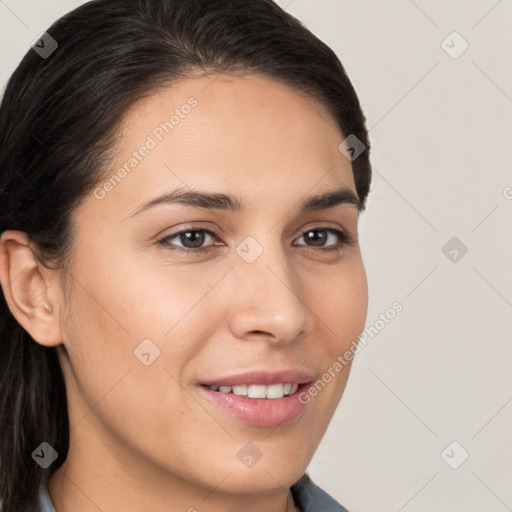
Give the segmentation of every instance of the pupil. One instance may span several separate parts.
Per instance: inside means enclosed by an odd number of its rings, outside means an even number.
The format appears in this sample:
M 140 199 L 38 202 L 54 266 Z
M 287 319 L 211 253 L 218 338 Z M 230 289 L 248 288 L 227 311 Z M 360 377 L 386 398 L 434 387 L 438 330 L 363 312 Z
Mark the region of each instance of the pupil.
M 204 233 L 200 231 L 189 231 L 191 232 L 182 233 L 180 238 L 182 243 L 188 248 L 187 243 L 192 242 L 192 248 L 201 247 L 204 242 Z
M 309 231 L 307 234 L 307 238 L 315 245 L 321 246 L 324 245 L 320 242 L 324 241 L 325 243 L 326 236 L 325 231 L 317 230 L 312 230 L 314 231 Z

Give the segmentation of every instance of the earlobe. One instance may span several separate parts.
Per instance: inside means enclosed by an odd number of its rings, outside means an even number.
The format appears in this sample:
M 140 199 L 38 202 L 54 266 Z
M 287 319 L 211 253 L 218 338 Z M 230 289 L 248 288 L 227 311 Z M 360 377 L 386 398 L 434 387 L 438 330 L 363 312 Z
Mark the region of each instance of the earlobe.
M 0 238 L 0 281 L 7 304 L 11 312 L 18 322 L 30 335 L 37 342 L 46 346 L 54 346 L 62 343 L 62 339 L 56 305 L 58 279 L 52 279 L 48 271 L 37 259 L 30 246 L 28 236 L 22 231 L 9 230 L 4 232 Z

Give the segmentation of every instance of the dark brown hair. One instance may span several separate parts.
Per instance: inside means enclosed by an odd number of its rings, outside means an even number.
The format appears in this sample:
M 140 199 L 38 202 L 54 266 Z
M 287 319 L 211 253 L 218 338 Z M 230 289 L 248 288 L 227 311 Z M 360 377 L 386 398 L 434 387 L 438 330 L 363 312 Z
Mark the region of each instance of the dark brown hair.
M 363 210 L 370 189 L 371 171 L 366 121 L 355 91 L 337 55 L 299 21 L 270 0 L 95 0 L 82 5 L 54 23 L 46 32 L 58 45 L 50 55 L 41 55 L 37 47 L 28 51 L 8 82 L 0 109 L 0 233 L 12 229 L 26 232 L 44 266 L 63 267 L 72 249 L 73 235 L 71 214 L 85 195 L 90 193 L 106 173 L 109 151 L 113 146 L 122 117 L 133 104 L 159 87 L 178 81 L 193 72 L 217 73 L 232 70 L 255 71 L 285 83 L 321 102 L 334 117 L 344 135 L 354 134 L 367 148 L 352 164 L 356 190 Z M 7 306 L 4 295 L 0 295 L 0 497 L 3 501 L 1 512 L 18 512 L 24 507 L 35 508 L 39 488 L 66 459 L 69 446 L 69 424 L 65 384 L 56 349 L 37 344 L 17 322 Z M 31 454 L 43 442 L 48 442 L 58 453 L 58 459 L 45 470 L 35 462 Z M 51 39 L 46 35 L 40 46 L 50 50 Z

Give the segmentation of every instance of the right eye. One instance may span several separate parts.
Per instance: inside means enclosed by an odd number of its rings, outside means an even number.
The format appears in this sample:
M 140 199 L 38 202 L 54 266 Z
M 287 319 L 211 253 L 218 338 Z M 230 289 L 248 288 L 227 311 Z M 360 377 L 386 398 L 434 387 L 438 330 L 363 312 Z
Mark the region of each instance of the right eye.
M 206 252 L 211 245 L 204 247 L 202 247 L 207 236 L 218 239 L 216 233 L 208 229 L 202 229 L 188 229 L 182 230 L 167 236 L 157 242 L 162 245 L 167 249 L 188 253 L 197 253 L 201 254 Z M 184 245 L 178 246 L 170 242 L 175 239 L 177 239 Z

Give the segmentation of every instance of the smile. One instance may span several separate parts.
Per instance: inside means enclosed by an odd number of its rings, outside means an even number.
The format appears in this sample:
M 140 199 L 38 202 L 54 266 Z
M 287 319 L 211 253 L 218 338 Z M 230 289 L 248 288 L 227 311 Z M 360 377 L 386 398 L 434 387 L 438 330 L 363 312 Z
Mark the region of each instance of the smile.
M 240 396 L 246 396 L 250 398 L 256 398 L 279 399 L 292 394 L 296 392 L 299 386 L 299 383 L 279 383 L 266 386 L 267 385 L 252 384 L 248 385 L 220 386 L 207 386 L 212 390 L 227 394 L 231 393 Z

